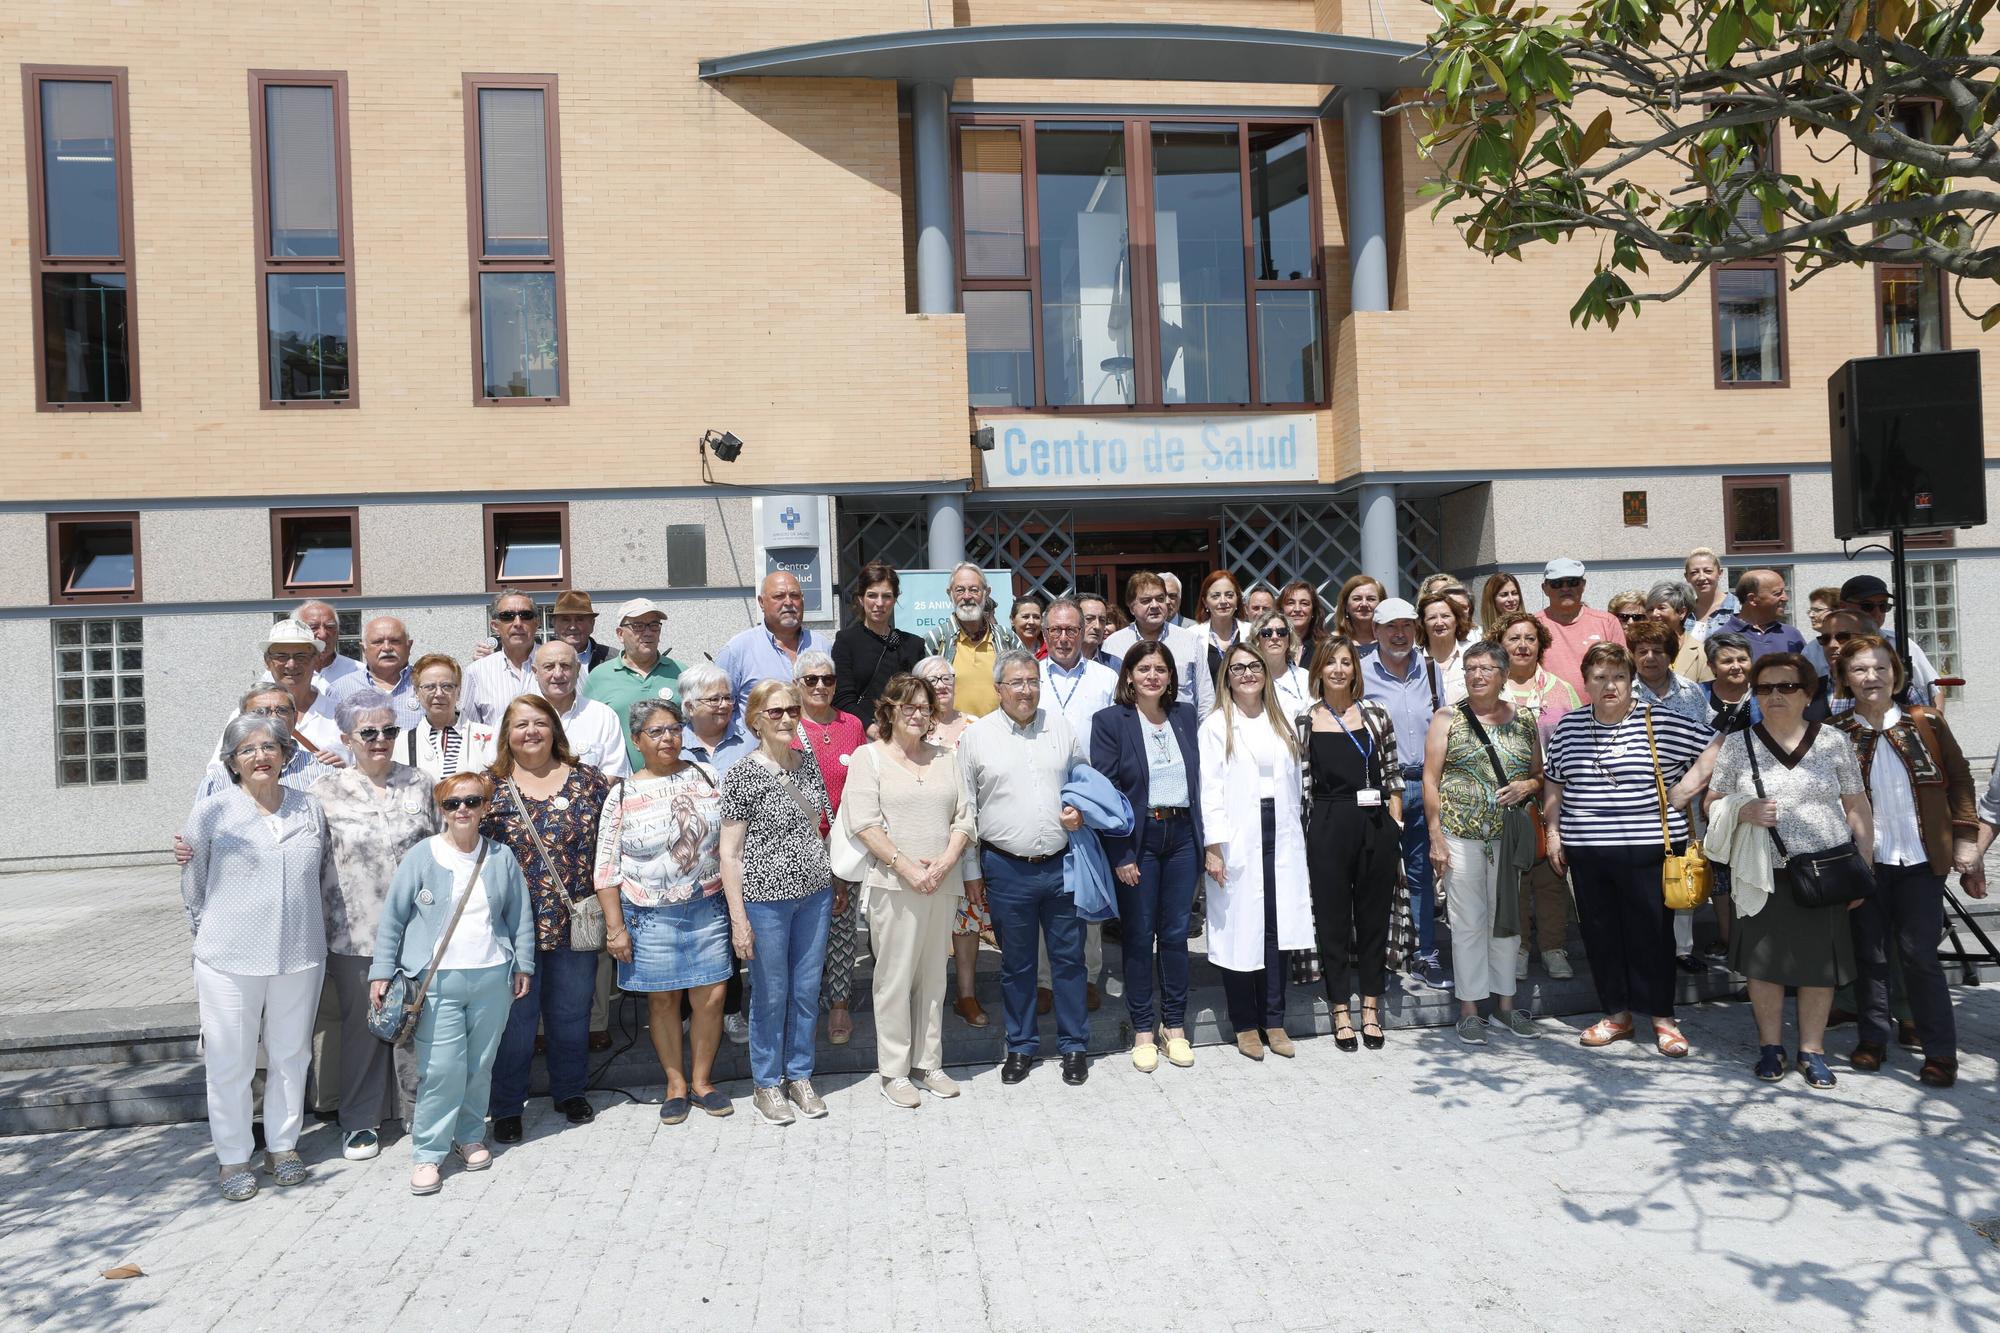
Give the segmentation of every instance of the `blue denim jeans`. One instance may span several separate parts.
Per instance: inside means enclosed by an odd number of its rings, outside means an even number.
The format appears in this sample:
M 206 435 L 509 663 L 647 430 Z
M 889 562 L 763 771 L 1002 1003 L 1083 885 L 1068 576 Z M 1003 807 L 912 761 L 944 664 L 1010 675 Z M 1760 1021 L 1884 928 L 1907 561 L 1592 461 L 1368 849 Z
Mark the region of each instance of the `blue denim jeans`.
M 1084 1051 L 1087 1045 L 1086 970 L 1084 962 L 1084 923 L 1076 916 L 1073 897 L 1065 891 L 1061 857 L 1032 865 L 990 848 L 982 854 L 988 908 L 1002 945 L 1002 989 L 1009 1053 L 1037 1054 L 1040 1044 L 1036 1007 L 1037 975 L 1041 937 L 1046 934 L 1060 1052 Z
M 1191 818 L 1155 820 L 1140 812 L 1133 844 L 1140 878 L 1136 886 L 1116 882 L 1128 1013 L 1135 1033 L 1148 1033 L 1155 1027 L 1154 978 L 1156 948 L 1159 979 L 1159 1024 L 1169 1028 L 1184 1027 L 1190 968 L 1187 938 L 1200 863 Z
M 1405 864 L 1413 920 L 1419 955 L 1434 961 L 1436 953 L 1434 870 L 1431 863 L 1427 816 L 1423 800 L 1423 787 L 1420 779 L 1406 779 L 1403 798 L 1402 854 Z
M 817 1016 L 832 907 L 831 887 L 802 899 L 743 903 L 754 937 L 754 956 L 749 962 L 749 1058 L 755 1087 L 774 1087 L 785 1081 L 809 1079 L 814 1071 Z
M 553 1103 L 584 1095 L 588 1071 L 588 1026 L 600 953 L 539 949 L 527 994 L 512 1003 L 493 1068 L 490 1113 L 493 1117 L 520 1116 L 527 1095 L 538 1020 L 546 1039 L 546 1060 Z

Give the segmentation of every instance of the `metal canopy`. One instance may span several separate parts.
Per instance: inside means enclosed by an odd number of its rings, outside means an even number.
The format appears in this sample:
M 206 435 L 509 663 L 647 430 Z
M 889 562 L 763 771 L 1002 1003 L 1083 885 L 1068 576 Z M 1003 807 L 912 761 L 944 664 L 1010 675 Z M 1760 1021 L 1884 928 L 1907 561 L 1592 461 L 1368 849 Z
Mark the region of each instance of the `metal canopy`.
M 1389 90 L 1421 85 L 1428 80 L 1428 62 L 1422 45 L 1314 32 L 1182 24 L 1084 23 L 1007 25 L 935 29 L 838 39 L 702 60 L 700 78 L 761 77 L 853 78 L 948 84 L 958 78 L 1121 80 L 1336 86 Z

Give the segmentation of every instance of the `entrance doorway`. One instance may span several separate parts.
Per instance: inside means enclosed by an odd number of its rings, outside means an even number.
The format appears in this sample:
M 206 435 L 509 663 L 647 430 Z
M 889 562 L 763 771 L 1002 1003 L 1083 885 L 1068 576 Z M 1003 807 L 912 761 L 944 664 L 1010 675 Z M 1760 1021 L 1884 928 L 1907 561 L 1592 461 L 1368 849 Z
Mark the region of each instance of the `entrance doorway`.
M 1077 523 L 1075 534 L 1076 591 L 1102 596 L 1123 608 L 1125 581 L 1141 570 L 1176 574 L 1183 586 L 1182 616 L 1195 618 L 1194 601 L 1203 578 L 1218 565 L 1218 525 L 1214 522 L 1185 522 L 1166 527 L 1155 521 Z

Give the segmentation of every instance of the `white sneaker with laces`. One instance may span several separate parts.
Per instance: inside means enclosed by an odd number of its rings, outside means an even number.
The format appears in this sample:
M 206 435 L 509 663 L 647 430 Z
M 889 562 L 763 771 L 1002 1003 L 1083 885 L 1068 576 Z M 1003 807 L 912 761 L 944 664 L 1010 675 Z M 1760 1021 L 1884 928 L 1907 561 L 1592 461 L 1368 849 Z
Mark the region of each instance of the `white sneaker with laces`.
M 1565 949 L 1554 949 L 1542 952 L 1542 961 L 1551 978 L 1558 980 L 1572 979 L 1575 974 Z
M 1518 950 L 1515 968 L 1515 980 L 1523 980 L 1528 977 L 1530 964 L 1530 951 L 1524 947 Z

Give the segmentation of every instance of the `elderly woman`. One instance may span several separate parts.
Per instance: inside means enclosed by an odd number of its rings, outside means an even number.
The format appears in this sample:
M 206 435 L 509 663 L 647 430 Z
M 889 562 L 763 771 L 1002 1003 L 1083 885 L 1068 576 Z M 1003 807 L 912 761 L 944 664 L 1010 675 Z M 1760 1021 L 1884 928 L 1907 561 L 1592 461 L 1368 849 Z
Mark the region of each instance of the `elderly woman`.
M 913 669 L 926 653 L 923 638 L 895 626 L 894 615 L 900 592 L 900 577 L 893 565 L 879 559 L 867 562 L 855 579 L 853 603 L 856 619 L 835 635 L 831 655 L 838 681 L 833 698 L 834 709 L 865 718 L 873 716 L 875 703 L 889 680 Z
M 1296 1049 L 1285 1028 L 1287 975 L 1284 950 L 1312 948 L 1312 915 L 1300 805 L 1300 763 L 1295 730 L 1284 716 L 1264 657 L 1240 643 L 1226 653 L 1218 702 L 1199 729 L 1201 815 L 1205 842 L 1204 869 L 1213 883 L 1208 894 L 1208 958 L 1222 970 L 1228 1013 L 1240 1054 L 1262 1061 L 1265 1049 L 1289 1059 Z
M 222 731 L 221 752 L 235 785 L 195 805 L 181 834 L 192 854 L 181 872 L 182 896 L 194 938 L 193 965 L 207 1077 L 207 1109 L 222 1195 L 231 1202 L 247 1201 L 259 1190 L 252 1166 L 252 1082 L 257 1071 L 260 1031 L 267 1069 L 264 1105 L 265 1165 L 280 1186 L 301 1183 L 308 1173 L 295 1148 L 303 1122 L 304 1083 L 327 951 L 323 905 L 337 876 L 333 845 L 319 800 L 279 782 L 296 745 L 285 724 L 253 712 L 233 718 Z
M 459 711 L 462 671 L 455 659 L 443 654 L 430 654 L 418 659 L 410 668 L 412 685 L 423 714 L 419 721 L 404 734 L 399 749 L 399 760 L 435 780 L 458 773 L 480 771 L 490 764 L 495 746 L 495 728 L 474 723 Z
M 1710 707 L 1710 727 L 1721 733 L 1745 730 L 1761 720 L 1760 706 L 1750 690 L 1750 669 L 1753 659 L 1753 649 L 1746 636 L 1730 631 L 1716 631 L 1703 640 L 1703 649 L 1712 677 L 1702 686 Z
M 966 879 L 978 879 L 974 810 L 960 778 L 956 753 L 930 741 L 935 703 L 930 685 L 907 673 L 891 681 L 878 702 L 874 730 L 881 738 L 855 754 L 845 792 L 848 827 L 870 853 L 862 887 L 867 903 L 871 943 L 875 953 L 874 996 L 878 1073 L 882 1095 L 894 1106 L 913 1110 L 921 1104 L 920 1088 L 941 1099 L 958 1096 L 959 1086 L 943 1072 L 942 1019 L 951 931 Z
M 1730 943 L 1729 966 L 1746 977 L 1761 1048 L 1755 1074 L 1766 1081 L 1780 1081 L 1787 1071 L 1783 1035 L 1785 990 L 1797 989 L 1798 1047 L 1795 1066 L 1812 1088 L 1832 1088 L 1836 1081 L 1824 1058 L 1824 1033 L 1836 988 L 1856 977 L 1849 911 L 1856 903 L 1814 907 L 1800 902 L 1787 857 L 1834 851 L 1851 843 L 1864 866 L 1873 858 L 1875 827 L 1855 749 L 1844 734 L 1805 719 L 1805 707 L 1818 688 L 1817 672 L 1797 653 L 1770 653 L 1749 667 L 1751 689 L 1762 711 L 1762 721 L 1747 730 L 1723 736 L 1709 782 L 1708 807 L 1719 828 L 1731 826 L 1717 806 L 1730 798 L 1734 822 L 1772 831 L 1769 888 L 1755 882 L 1743 860 L 1744 830 L 1728 843 L 1737 915 Z
M 644 767 L 613 787 L 600 814 L 593 883 L 607 918 L 607 950 L 616 961 L 618 987 L 647 996 L 649 1033 L 667 1083 L 660 1121 L 675 1125 L 687 1120 L 692 1105 L 715 1117 L 732 1114 L 730 1098 L 716 1088 L 711 1074 L 721 1036 L 725 986 L 733 971 L 728 914 L 723 896 L 719 859 L 720 779 L 709 767 L 685 757 L 683 711 L 667 698 L 640 698 L 629 706 L 626 723 Z M 693 1073 L 683 1071 L 682 995 L 687 997 Z
M 1318 591 L 1311 582 L 1300 579 L 1286 585 L 1279 594 L 1278 607 L 1292 629 L 1291 661 L 1302 667 L 1309 665 L 1314 652 L 1325 633 L 1321 620 L 1322 612 Z
M 833 889 L 824 832 L 834 810 L 819 766 L 794 745 L 804 707 L 795 688 L 785 681 L 766 679 L 751 687 L 744 713 L 759 745 L 729 770 L 723 778 L 719 856 L 736 954 L 750 963 L 751 981 L 749 1044 L 754 1109 L 767 1124 L 791 1125 L 796 1111 L 812 1119 L 826 1115 L 826 1105 L 811 1087 L 821 978 L 832 912 Z
M 1637 589 L 1628 589 L 1615 594 L 1606 602 L 1606 608 L 1625 628 L 1648 618 L 1645 593 Z
M 1255 648 L 1265 665 L 1280 704 L 1280 716 L 1287 722 L 1293 721 L 1312 705 L 1311 679 L 1307 666 L 1298 664 L 1296 628 L 1290 617 L 1280 612 L 1272 612 L 1254 622 L 1244 636 L 1246 644 Z
M 730 679 L 721 669 L 706 661 L 685 668 L 676 683 L 684 718 L 683 750 L 686 759 L 703 764 L 714 774 L 723 774 L 756 746 L 755 738 L 734 715 L 734 699 Z M 723 1006 L 723 1032 L 733 1042 L 740 1045 L 748 1041 L 748 1021 L 745 1013 L 741 960 L 732 957 Z
M 572 948 L 573 903 L 592 895 L 599 816 L 611 785 L 601 772 L 574 759 L 555 708 L 539 695 L 526 694 L 513 699 L 502 712 L 491 774 L 498 787 L 485 809 L 481 833 L 511 850 L 532 893 L 537 951 L 531 984 L 512 1006 L 494 1065 L 491 1102 L 496 1142 L 518 1143 L 538 1020 L 546 1038 L 546 1057 L 552 1105 L 574 1126 L 595 1119 L 586 1092 L 589 1013 L 594 992 L 598 950 Z
M 1336 602 L 1334 633 L 1354 644 L 1364 657 L 1373 652 L 1375 647 L 1375 612 L 1378 605 L 1388 597 L 1382 584 L 1372 576 L 1359 574 L 1348 578 L 1343 584 Z
M 1711 714 L 1707 695 L 1699 685 L 1674 671 L 1672 666 L 1679 652 L 1679 633 L 1677 629 L 1649 617 L 1625 627 L 1626 646 L 1633 656 L 1636 671 L 1635 696 L 1641 704 L 1655 705 L 1704 726 L 1709 726 Z
M 1500 644 L 1506 657 L 1506 669 L 1500 688 L 1507 703 L 1532 715 L 1545 744 L 1565 714 L 1581 706 L 1581 699 L 1572 685 L 1542 666 L 1543 656 L 1553 641 L 1546 626 L 1534 615 L 1524 612 L 1504 613 L 1496 624 L 1488 627 L 1491 638 Z
M 1589 962 L 1605 1017 L 1584 1031 L 1582 1045 L 1598 1048 L 1634 1036 L 1634 1010 L 1651 1016 L 1655 1046 L 1665 1056 L 1684 1057 L 1690 1049 L 1675 1020 L 1672 920 L 1663 896 L 1662 869 L 1667 843 L 1682 852 L 1690 833 L 1683 808 L 1702 784 L 1699 763 L 1711 737 L 1709 730 L 1674 713 L 1634 703 L 1632 655 L 1622 645 L 1601 642 L 1588 649 L 1581 664 L 1590 704 L 1563 717 L 1548 745 L 1544 806 L 1548 856 L 1556 871 L 1571 873 Z M 1661 801 L 1662 787 L 1676 788 L 1667 801 Z
M 1527 1040 L 1542 1035 L 1531 1017 L 1514 1006 L 1516 942 L 1521 932 L 1518 908 L 1520 880 L 1535 859 L 1536 835 L 1529 808 L 1542 788 L 1539 735 L 1532 717 L 1508 704 L 1499 693 L 1506 655 L 1496 644 L 1483 641 L 1465 650 L 1466 698 L 1434 716 L 1426 738 L 1423 784 L 1426 808 L 1441 812 L 1430 826 L 1431 860 L 1440 877 L 1452 933 L 1455 989 L 1461 1006 L 1456 1033 L 1467 1044 L 1485 1044 L 1489 1021 L 1480 1013 L 1480 1001 L 1492 997 L 1500 1030 Z
M 1670 666 L 1674 673 L 1696 684 L 1702 683 L 1712 678 L 1700 642 L 1684 628 L 1695 597 L 1692 588 L 1682 580 L 1664 580 L 1653 585 L 1646 595 L 1646 610 L 1649 617 L 1674 631 L 1680 647 Z
M 1482 589 L 1480 600 L 1479 622 L 1487 638 L 1498 641 L 1497 627 L 1504 616 L 1527 610 L 1518 576 L 1502 571 L 1489 576 Z
M 991 936 L 991 918 L 982 901 L 962 897 L 953 928 L 951 948 L 958 996 L 952 1008 L 970 1027 L 983 1028 L 991 1023 L 976 995 L 977 957 L 982 935 Z M 934 656 L 922 659 L 911 673 L 931 687 L 933 703 L 933 724 L 928 739 L 941 748 L 954 751 L 962 734 L 973 719 L 955 709 L 956 676 L 948 659 Z
M 418 1084 L 412 1125 L 412 1194 L 431 1195 L 441 1190 L 441 1164 L 454 1153 L 466 1171 L 486 1170 L 494 1160 L 483 1139 L 493 1065 L 513 1004 L 529 991 L 536 958 L 534 914 L 526 881 L 510 849 L 480 836 L 480 823 L 495 786 L 486 774 L 463 773 L 440 780 L 430 791 L 443 815 L 444 830 L 414 844 L 397 865 L 383 910 L 370 982 L 371 1002 L 379 1007 L 397 970 L 421 980 L 434 966 L 414 1037 Z
M 415 1063 L 408 1048 L 385 1045 L 369 1030 L 370 972 L 381 911 L 397 867 L 408 850 L 438 830 L 431 780 L 418 770 L 394 760 L 399 732 L 393 699 L 376 689 L 364 688 L 349 693 L 336 710 L 344 744 L 353 756 L 353 767 L 326 773 L 311 789 L 321 804 L 332 843 L 337 876 L 323 903 L 328 950 L 327 981 L 334 990 L 339 1010 L 339 1115 L 347 1160 L 369 1160 L 380 1152 L 379 1130 L 384 1119 L 410 1120 L 404 1113 L 415 1085 Z
M 861 719 L 832 706 L 835 676 L 831 659 L 824 653 L 809 650 L 800 654 L 794 664 L 793 680 L 804 708 L 793 744 L 815 760 L 831 803 L 829 822 L 838 811 L 853 754 L 869 742 L 867 726 Z M 833 880 L 833 912 L 821 985 L 822 998 L 828 1006 L 828 1039 L 834 1045 L 845 1045 L 852 1037 L 850 999 L 857 947 L 858 897 L 847 883 Z
M 1836 692 L 1853 700 L 1854 707 L 1831 721 L 1853 743 L 1872 812 L 1875 892 L 1852 915 L 1859 993 L 1859 1041 L 1850 1060 L 1856 1069 L 1880 1069 L 1890 1046 L 1890 962 L 1899 962 L 1900 987 L 1907 1000 L 1924 1055 L 1919 1080 L 1932 1087 L 1953 1087 L 1957 1071 L 1956 1030 L 1949 991 L 1937 950 L 1944 927 L 1945 874 L 1956 871 L 1972 896 L 1981 896 L 1977 795 L 1967 762 L 1943 714 L 1933 709 L 1898 707 L 1907 679 L 1901 657 L 1882 638 L 1870 635 L 1849 640 L 1835 655 Z
M 1458 597 L 1464 591 L 1451 582 L 1420 596 L 1417 607 L 1425 657 L 1435 669 L 1446 706 L 1454 705 L 1466 698 L 1467 688 L 1463 672 L 1463 655 L 1472 626 L 1469 611 L 1461 608 Z

